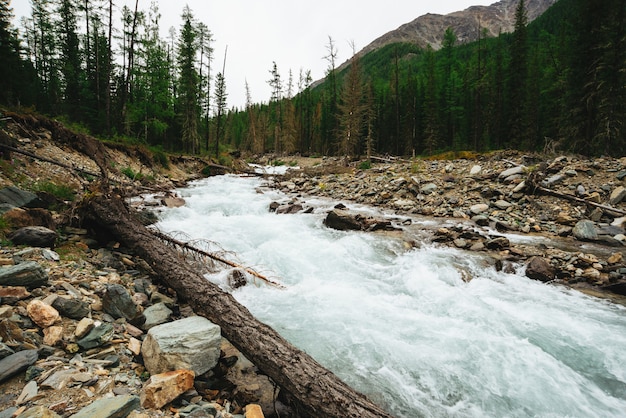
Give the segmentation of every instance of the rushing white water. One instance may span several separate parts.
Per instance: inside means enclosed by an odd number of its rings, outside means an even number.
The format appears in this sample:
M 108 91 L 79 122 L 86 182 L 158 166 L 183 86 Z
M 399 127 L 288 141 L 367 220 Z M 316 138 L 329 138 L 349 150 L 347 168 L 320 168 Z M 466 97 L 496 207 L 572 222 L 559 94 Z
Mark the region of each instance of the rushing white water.
M 179 191 L 188 203 L 184 207 L 164 210 L 159 227 L 165 231 L 182 231 L 195 238 L 207 238 L 238 254 L 239 260 L 277 278 L 287 289 L 278 289 L 264 285 L 244 286 L 232 294 L 262 320 L 396 417 L 623 417 L 626 413 L 626 309 L 562 288 L 538 283 L 519 275 L 498 273 L 476 254 L 427 245 L 407 251 L 399 238 L 371 233 L 333 231 L 323 226 L 324 207 L 312 214 L 278 215 L 268 212 L 269 202 L 283 197 L 276 192 L 256 193 L 260 180 L 223 176 L 200 181 Z M 474 277 L 468 284 L 462 280 L 462 270 Z M 223 274 L 210 279 L 224 285 Z

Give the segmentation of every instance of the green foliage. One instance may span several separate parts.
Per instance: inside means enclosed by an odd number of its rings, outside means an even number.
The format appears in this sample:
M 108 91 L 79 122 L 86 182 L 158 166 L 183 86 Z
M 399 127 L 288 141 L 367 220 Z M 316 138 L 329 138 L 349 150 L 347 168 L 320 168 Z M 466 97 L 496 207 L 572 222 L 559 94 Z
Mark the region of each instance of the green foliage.
M 211 173 L 212 168 L 210 166 L 206 166 L 201 170 L 201 174 L 206 177 L 208 177 L 212 175 L 212 171 Z
M 58 185 L 52 182 L 48 181 L 44 181 L 33 184 L 33 191 L 40 191 L 48 193 L 63 201 L 74 201 L 76 197 L 76 190 L 67 185 Z
M 155 148 L 153 149 L 152 150 L 153 154 L 153 158 L 156 163 L 160 164 L 163 168 L 168 169 L 170 168 L 170 162 L 168 157 L 165 153 L 161 148 Z
M 131 180 L 137 180 L 141 181 L 144 177 L 144 175 L 143 174 L 139 172 L 135 172 L 131 167 L 125 167 L 120 170 L 121 173 Z
M 358 169 L 363 170 L 371 169 L 371 161 L 369 160 L 364 160 L 366 161 L 361 161 L 358 166 Z

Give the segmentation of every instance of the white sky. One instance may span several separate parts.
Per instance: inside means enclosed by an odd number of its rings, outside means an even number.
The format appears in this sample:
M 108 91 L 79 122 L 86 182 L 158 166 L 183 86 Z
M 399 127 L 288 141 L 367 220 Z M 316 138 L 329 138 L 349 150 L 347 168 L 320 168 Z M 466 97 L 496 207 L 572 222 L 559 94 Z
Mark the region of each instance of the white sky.
M 332 37 L 338 51 L 337 66 L 352 56 L 350 45 L 352 41 L 358 51 L 380 36 L 426 13 L 444 14 L 464 9 L 472 5 L 488 5 L 498 0 L 440 0 L 436 1 L 392 0 L 388 3 L 384 0 L 316 0 L 306 2 L 294 0 L 225 0 L 217 1 L 195 0 L 162 0 L 158 3 L 162 17 L 161 21 L 162 35 L 165 39 L 170 26 L 180 29 L 182 10 L 185 4 L 189 5 L 196 19 L 205 23 L 213 34 L 215 55 L 213 66 L 213 74 L 221 71 L 226 44 L 228 49 L 225 73 L 229 107 L 243 107 L 245 103 L 245 83 L 248 82 L 253 102 L 268 102 L 270 97 L 269 79 L 273 61 L 277 64 L 283 84 L 287 86 L 290 68 L 293 73 L 295 91 L 300 70 L 310 70 L 314 81 L 323 78 L 329 63 L 323 58 L 328 55 L 328 36 Z M 30 0 L 14 0 L 10 3 L 16 16 L 30 15 Z M 123 3 L 134 9 L 135 0 L 115 0 L 120 9 Z M 139 8 L 148 11 L 151 0 L 139 0 Z

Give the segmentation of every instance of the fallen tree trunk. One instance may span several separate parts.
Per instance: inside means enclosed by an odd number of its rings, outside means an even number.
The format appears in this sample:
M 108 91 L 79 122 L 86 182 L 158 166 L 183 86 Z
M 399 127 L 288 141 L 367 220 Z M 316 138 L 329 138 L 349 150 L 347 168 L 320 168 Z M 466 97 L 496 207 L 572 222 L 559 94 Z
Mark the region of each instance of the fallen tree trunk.
M 181 259 L 178 255 L 147 229 L 133 218 L 121 199 L 114 196 L 101 195 L 92 198 L 85 206 L 85 218 L 104 228 L 146 261 L 169 287 L 174 289 L 180 297 L 187 301 L 196 313 L 205 317 L 221 327 L 222 334 L 263 372 L 294 398 L 298 412 L 304 417 L 352 417 L 357 418 L 380 417 L 390 417 L 390 415 L 344 383 L 334 374 L 322 366 L 307 354 L 284 339 L 272 328 L 258 320 L 229 294 L 210 282 Z

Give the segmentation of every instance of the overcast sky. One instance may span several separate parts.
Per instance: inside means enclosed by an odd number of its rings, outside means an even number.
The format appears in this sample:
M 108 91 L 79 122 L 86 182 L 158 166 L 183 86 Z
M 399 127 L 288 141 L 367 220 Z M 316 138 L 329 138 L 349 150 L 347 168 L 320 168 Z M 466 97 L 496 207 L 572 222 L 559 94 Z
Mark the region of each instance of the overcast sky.
M 196 0 L 181 1 L 175 0 L 162 0 L 157 2 L 162 15 L 161 26 L 164 39 L 170 27 L 180 28 L 182 10 L 185 4 L 189 5 L 196 19 L 205 23 L 213 34 L 215 55 L 213 68 L 221 71 L 226 46 L 228 46 L 225 75 L 229 107 L 243 107 L 245 103 L 245 83 L 248 82 L 253 102 L 267 102 L 270 97 L 270 88 L 267 82 L 271 76 L 272 63 L 276 61 L 281 78 L 286 87 L 290 69 L 293 73 L 295 89 L 300 70 L 310 70 L 314 81 L 322 78 L 329 64 L 324 58 L 328 53 L 327 49 L 329 36 L 333 38 L 338 52 L 338 65 L 349 59 L 352 54 L 350 43 L 354 42 L 357 51 L 361 49 L 380 36 L 426 13 L 444 14 L 464 9 L 472 5 L 488 5 L 498 0 L 445 0 L 429 1 L 407 0 L 316 0 L 312 1 L 282 0 L 224 0 L 218 1 Z M 11 5 L 16 16 L 30 15 L 30 0 L 12 0 Z M 134 9 L 135 0 L 115 0 L 119 7 L 125 4 Z M 151 0 L 139 0 L 139 9 L 148 10 Z

